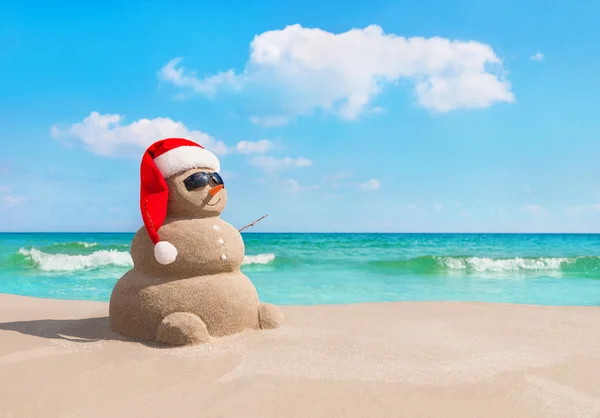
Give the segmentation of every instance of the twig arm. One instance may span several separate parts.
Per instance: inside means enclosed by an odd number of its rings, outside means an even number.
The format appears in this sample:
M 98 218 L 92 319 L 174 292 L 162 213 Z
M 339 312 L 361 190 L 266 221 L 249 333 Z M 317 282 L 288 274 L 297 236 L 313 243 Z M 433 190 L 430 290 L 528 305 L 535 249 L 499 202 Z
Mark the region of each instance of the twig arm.
M 265 215 L 251 223 L 245 226 L 238 230 L 240 232 L 245 229 L 249 227 L 254 226 L 256 223 L 265 218 L 270 215 L 268 214 Z

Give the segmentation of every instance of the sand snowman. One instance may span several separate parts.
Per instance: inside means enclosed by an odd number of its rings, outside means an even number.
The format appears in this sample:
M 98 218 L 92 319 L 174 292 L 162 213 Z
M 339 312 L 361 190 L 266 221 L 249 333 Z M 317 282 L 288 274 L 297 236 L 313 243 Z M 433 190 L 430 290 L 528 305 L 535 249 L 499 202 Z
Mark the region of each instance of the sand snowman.
M 254 285 L 240 270 L 244 256 L 244 243 L 238 230 L 219 217 L 227 202 L 227 193 L 219 173 L 220 165 L 216 156 L 196 143 L 181 138 L 169 138 L 152 144 L 144 154 L 141 166 L 141 194 L 140 205 L 144 225 L 133 238 L 131 249 L 134 267 L 118 281 L 111 295 L 109 312 L 111 329 L 120 334 L 141 341 L 154 341 L 170 345 L 198 344 L 209 341 L 213 337 L 219 337 L 250 329 L 268 329 L 280 326 L 283 316 L 276 306 L 260 302 Z

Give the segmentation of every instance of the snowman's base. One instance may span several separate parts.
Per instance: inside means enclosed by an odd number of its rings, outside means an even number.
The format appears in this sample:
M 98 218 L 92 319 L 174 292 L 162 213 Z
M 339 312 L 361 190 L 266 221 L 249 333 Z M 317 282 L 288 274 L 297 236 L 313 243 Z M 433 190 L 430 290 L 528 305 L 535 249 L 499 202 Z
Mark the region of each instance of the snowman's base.
M 156 342 L 172 346 L 190 345 L 205 343 L 216 337 L 221 337 L 248 330 L 271 329 L 279 327 L 283 320 L 282 312 L 274 305 L 261 303 L 255 288 L 251 281 L 239 271 L 171 280 L 151 276 L 133 268 L 118 281 L 112 293 L 109 308 L 110 327 L 113 331 L 134 340 L 148 342 Z

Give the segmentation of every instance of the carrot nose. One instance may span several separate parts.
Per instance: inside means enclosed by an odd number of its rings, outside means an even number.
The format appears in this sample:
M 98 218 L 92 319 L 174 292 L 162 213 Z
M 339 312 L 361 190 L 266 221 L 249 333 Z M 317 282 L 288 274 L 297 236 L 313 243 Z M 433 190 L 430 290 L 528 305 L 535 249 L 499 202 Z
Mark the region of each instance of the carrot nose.
M 213 197 L 221 190 L 223 189 L 224 185 L 221 184 L 214 187 L 210 190 L 209 189 L 209 194 Z

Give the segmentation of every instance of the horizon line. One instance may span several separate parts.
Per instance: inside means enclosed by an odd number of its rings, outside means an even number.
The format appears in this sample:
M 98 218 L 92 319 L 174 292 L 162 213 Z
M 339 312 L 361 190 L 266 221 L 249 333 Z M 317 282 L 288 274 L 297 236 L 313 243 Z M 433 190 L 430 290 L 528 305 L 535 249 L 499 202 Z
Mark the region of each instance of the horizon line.
M 490 231 L 486 232 L 481 231 L 477 232 L 444 231 L 428 232 L 378 231 L 310 231 L 306 232 L 290 231 L 245 231 L 240 234 L 493 234 L 500 235 L 500 234 L 513 235 L 523 234 L 534 235 L 600 235 L 600 231 L 596 232 L 526 232 L 528 231 L 520 232 L 517 231 L 509 232 Z M 134 234 L 138 231 L 0 231 L 0 234 Z

